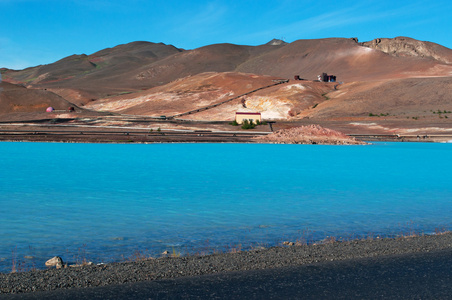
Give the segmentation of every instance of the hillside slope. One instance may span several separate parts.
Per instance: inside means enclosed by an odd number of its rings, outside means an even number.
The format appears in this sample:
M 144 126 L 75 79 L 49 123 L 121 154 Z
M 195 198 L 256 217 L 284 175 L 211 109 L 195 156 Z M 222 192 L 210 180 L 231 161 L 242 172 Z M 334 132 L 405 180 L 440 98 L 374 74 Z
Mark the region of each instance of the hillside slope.
M 4 80 L 14 83 L 24 83 L 34 87 L 79 89 L 92 94 L 96 97 L 149 88 L 166 84 L 177 79 L 205 72 L 239 72 L 293 78 L 294 74 L 313 81 L 320 73 L 325 72 L 337 75 L 339 81 L 356 81 L 410 77 L 416 74 L 425 74 L 431 76 L 443 76 L 452 74 L 452 50 L 433 43 L 423 42 L 407 38 L 381 39 L 358 44 L 354 39 L 331 38 L 313 40 L 300 40 L 290 43 L 271 43 L 259 46 L 247 46 L 228 44 L 215 44 L 191 50 L 183 50 L 170 45 L 141 42 L 135 42 L 105 49 L 89 55 L 75 55 L 64 58 L 54 63 L 18 71 L 3 70 Z M 407 55 L 408 49 L 412 49 L 416 55 Z
M 172 115 L 211 105 L 270 84 L 276 79 L 298 76 L 307 80 L 296 81 L 259 91 L 223 105 L 186 117 L 197 120 L 231 120 L 235 111 L 259 111 L 268 119 L 300 120 L 304 118 L 321 120 L 334 119 L 367 119 L 375 114 L 383 115 L 387 118 L 437 118 L 433 111 L 452 111 L 450 94 L 452 75 L 452 50 L 436 44 L 402 37 L 391 39 L 378 39 L 360 44 L 356 39 L 335 38 L 311 40 L 299 40 L 288 44 L 277 40 L 261 46 L 247 46 L 228 44 L 214 44 L 192 50 L 185 50 L 161 43 L 135 42 L 105 49 L 89 55 L 75 55 L 64 58 L 52 64 L 14 71 L 1 69 L 3 80 L 10 83 L 23 84 L 29 88 L 14 86 L 19 90 L 14 92 L 11 86 L 1 96 L 3 113 L 22 111 L 41 111 L 45 106 L 67 106 L 63 99 L 92 110 L 107 111 L 118 113 L 151 116 Z M 314 81 L 323 72 L 336 75 L 339 83 L 323 83 Z
M 6 82 L 0 82 L 0 115 L 16 113 L 45 112 L 46 108 L 50 106 L 58 110 L 65 110 L 74 105 L 61 97 L 49 91 L 34 89 L 28 89 L 22 86 L 8 83 Z

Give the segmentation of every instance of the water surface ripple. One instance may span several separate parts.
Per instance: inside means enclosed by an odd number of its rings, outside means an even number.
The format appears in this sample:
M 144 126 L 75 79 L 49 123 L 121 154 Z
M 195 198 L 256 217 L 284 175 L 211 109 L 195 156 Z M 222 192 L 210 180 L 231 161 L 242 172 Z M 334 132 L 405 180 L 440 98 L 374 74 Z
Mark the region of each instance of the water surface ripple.
M 35 265 L 40 268 L 45 260 L 57 254 L 72 262 L 85 258 L 95 261 L 118 261 L 139 250 L 155 256 L 165 250 L 181 252 L 207 252 L 211 250 L 276 244 L 284 240 L 318 240 L 330 236 L 393 235 L 413 230 L 429 233 L 440 227 L 450 228 L 452 207 L 451 160 L 452 144 L 414 143 L 377 143 L 367 146 L 281 145 L 251 144 L 86 144 L 2 142 L 0 148 L 0 272 L 11 272 L 12 258 L 28 266 Z

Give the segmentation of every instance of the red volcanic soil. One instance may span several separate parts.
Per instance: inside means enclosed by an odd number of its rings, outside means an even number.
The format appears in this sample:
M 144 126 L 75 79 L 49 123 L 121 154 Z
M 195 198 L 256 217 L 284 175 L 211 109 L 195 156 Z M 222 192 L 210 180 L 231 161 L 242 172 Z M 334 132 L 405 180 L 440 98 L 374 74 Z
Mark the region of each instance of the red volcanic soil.
M 261 112 L 265 119 L 283 119 L 288 118 L 325 100 L 322 95 L 334 90 L 335 83 L 327 83 L 303 81 L 280 84 L 275 84 L 279 78 L 275 77 L 241 73 L 220 73 L 208 72 L 184 78 L 163 86 L 136 93 L 106 98 L 89 103 L 84 107 L 93 110 L 99 110 L 127 114 L 152 116 L 156 117 L 162 115 L 169 116 L 194 110 L 234 98 L 236 99 L 210 109 L 181 117 L 185 119 L 196 120 L 233 120 L 237 111 Z M 239 96 L 257 89 L 261 89 L 240 97 Z
M 84 107 L 93 110 L 109 111 L 126 114 L 157 116 L 164 115 L 169 116 L 208 106 L 214 104 L 236 97 L 240 95 L 269 85 L 273 85 L 278 78 L 269 76 L 260 76 L 252 74 L 234 73 L 220 73 L 208 72 L 184 78 L 165 85 L 141 92 L 106 98 L 90 103 Z M 233 118 L 237 110 L 247 111 L 246 106 L 250 99 L 259 93 L 245 96 L 224 104 L 216 108 L 210 109 L 203 113 L 198 113 L 183 117 L 187 119 L 212 120 L 227 120 Z M 260 93 L 266 95 L 272 92 L 272 89 L 268 89 Z
M 300 144 L 337 144 L 360 145 L 364 143 L 348 136 L 341 132 L 323 127 L 319 125 L 310 125 L 308 126 L 303 126 L 279 130 L 271 134 L 264 136 L 256 137 L 255 140 L 259 142 L 266 143 Z

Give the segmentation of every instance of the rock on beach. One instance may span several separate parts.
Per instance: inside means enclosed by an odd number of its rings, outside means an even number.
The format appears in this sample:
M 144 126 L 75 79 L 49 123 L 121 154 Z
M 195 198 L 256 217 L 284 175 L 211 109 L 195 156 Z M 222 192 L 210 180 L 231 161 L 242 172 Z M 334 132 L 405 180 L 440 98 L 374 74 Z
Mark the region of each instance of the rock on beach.
M 317 263 L 318 262 L 348 260 L 381 256 L 428 252 L 439 250 L 452 250 L 452 232 L 439 235 L 376 239 L 372 240 L 364 239 L 339 242 L 331 239 L 315 245 L 295 244 L 291 246 L 275 247 L 264 249 L 200 256 L 176 257 L 163 257 L 158 259 L 140 260 L 129 262 L 81 266 L 77 268 L 66 268 L 5 274 L 0 273 L 0 295 L 13 293 L 13 294 L 55 290 L 63 288 L 80 288 L 137 282 L 143 281 L 202 275 L 223 272 L 266 269 Z M 52 262 L 62 262 L 57 259 Z
M 63 261 L 61 257 L 57 256 L 54 257 L 50 259 L 45 262 L 45 266 L 50 267 L 56 267 L 56 269 L 60 269 L 64 267 L 65 266 Z

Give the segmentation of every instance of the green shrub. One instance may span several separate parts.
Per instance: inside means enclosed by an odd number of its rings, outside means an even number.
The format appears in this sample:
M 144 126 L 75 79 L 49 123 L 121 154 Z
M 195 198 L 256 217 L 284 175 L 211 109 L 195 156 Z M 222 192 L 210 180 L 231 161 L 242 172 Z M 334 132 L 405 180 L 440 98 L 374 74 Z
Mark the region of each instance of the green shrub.
M 245 119 L 243 122 L 242 126 L 240 127 L 243 129 L 251 129 L 255 128 L 256 125 L 252 122 L 254 121 L 249 121 Z
M 229 123 L 229 124 L 233 126 L 238 126 L 239 125 L 236 120 L 233 121 Z

